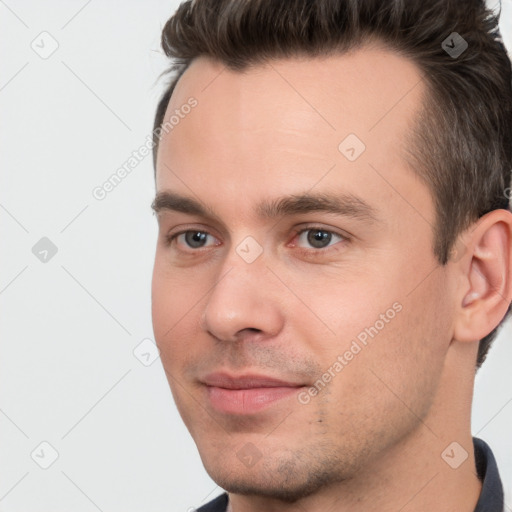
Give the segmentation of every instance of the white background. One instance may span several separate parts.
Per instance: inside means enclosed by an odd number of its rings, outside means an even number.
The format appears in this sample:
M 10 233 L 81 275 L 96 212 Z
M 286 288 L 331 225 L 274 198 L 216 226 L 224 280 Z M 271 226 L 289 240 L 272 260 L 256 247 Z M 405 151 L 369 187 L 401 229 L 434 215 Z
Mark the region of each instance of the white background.
M 115 2 L 54 0 L 45 2 L 0 0 L 1 73 L 0 78 L 0 167 L 0 220 L 2 227 L 0 290 L 1 321 L 0 353 L 0 512 L 84 511 L 186 511 L 222 492 L 206 474 L 194 445 L 175 408 L 159 358 L 148 368 L 133 356 L 133 350 L 144 338 L 152 339 L 150 287 L 157 228 L 150 206 L 154 193 L 152 158 L 148 156 L 101 202 L 92 197 L 93 188 L 102 184 L 143 144 L 151 131 L 155 107 L 164 85 L 156 79 L 167 64 L 160 50 L 160 32 L 179 2 L 156 0 Z M 512 360 L 511 327 L 506 325 L 476 379 L 472 432 L 489 443 L 496 455 L 507 495 L 508 510 L 512 510 L 512 382 L 509 364 Z M 42 469 L 29 455 L 45 440 L 60 454 L 48 469 Z M 46 30 L 60 46 L 48 59 L 42 59 L 30 46 Z M 42 237 L 48 237 L 59 250 L 46 264 L 36 258 L 31 249 Z M 512 3 L 508 0 L 503 4 L 502 31 L 507 46 L 512 50 Z M 36 450 L 40 463 L 51 455 L 49 448 Z

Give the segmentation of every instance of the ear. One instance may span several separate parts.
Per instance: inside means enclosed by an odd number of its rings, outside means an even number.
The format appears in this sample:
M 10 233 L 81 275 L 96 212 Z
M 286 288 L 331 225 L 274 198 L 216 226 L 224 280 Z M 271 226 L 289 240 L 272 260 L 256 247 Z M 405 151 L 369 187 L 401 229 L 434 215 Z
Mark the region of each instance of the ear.
M 457 296 L 454 336 L 455 340 L 472 342 L 480 340 L 492 331 L 503 319 L 512 300 L 512 213 L 506 210 L 500 209 L 490 212 L 482 217 L 465 233 L 464 242 L 465 248 L 464 255 L 454 264 L 458 266 L 461 278 Z

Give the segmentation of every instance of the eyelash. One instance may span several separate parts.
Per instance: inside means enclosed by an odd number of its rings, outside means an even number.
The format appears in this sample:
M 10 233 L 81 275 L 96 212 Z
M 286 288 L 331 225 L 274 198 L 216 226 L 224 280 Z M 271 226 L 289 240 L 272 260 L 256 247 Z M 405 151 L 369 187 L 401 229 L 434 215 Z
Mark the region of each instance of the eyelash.
M 310 231 L 319 231 L 340 237 L 342 239 L 337 243 L 349 242 L 350 238 L 346 235 L 330 230 L 324 228 L 320 226 L 309 226 L 295 231 L 293 235 L 294 239 L 304 233 Z M 191 232 L 201 233 L 212 236 L 206 231 L 198 229 L 187 229 L 165 237 L 165 246 L 170 247 L 178 236 Z M 296 248 L 302 253 L 308 255 L 322 255 L 333 250 L 337 250 L 334 246 L 338 244 L 333 244 L 333 246 L 328 246 L 324 248 L 311 249 L 307 249 L 300 247 Z M 197 253 L 207 249 L 203 247 L 195 249 L 191 248 L 187 251 L 183 251 L 181 252 Z

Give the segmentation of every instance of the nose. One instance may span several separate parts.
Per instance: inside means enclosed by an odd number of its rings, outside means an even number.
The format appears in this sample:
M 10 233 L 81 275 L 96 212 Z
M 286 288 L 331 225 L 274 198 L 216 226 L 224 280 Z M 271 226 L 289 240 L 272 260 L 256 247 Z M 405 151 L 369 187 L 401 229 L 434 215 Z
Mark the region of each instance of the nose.
M 274 275 L 266 266 L 263 256 L 249 264 L 233 251 L 233 255 L 226 259 L 215 285 L 206 301 L 201 318 L 201 328 L 220 340 L 225 341 L 237 341 L 248 336 L 265 338 L 277 335 L 283 327 L 283 312 L 276 294 L 277 283 Z

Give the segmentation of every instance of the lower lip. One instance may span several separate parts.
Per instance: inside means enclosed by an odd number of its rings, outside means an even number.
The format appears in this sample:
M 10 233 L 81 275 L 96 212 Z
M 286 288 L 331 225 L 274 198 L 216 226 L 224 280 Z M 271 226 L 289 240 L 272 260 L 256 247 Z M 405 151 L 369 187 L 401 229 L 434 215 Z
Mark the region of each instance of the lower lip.
M 268 387 L 245 389 L 229 389 L 211 386 L 206 387 L 210 402 L 214 408 L 221 412 L 232 414 L 251 414 L 262 410 L 268 407 L 272 404 L 280 400 L 296 395 L 301 388 L 299 387 Z

